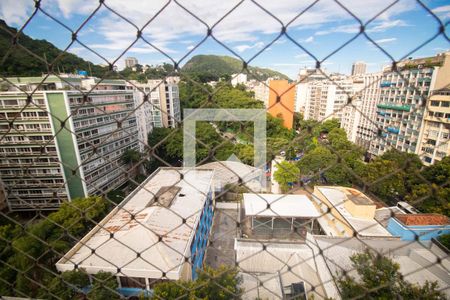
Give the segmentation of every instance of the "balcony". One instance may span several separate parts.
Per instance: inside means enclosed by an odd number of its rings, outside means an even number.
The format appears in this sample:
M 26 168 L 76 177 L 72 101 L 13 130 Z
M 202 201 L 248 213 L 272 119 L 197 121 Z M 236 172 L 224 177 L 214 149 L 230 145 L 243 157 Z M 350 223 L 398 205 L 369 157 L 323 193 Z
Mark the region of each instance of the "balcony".
M 411 107 L 408 105 L 400 105 L 382 104 L 377 104 L 377 106 L 378 108 L 389 109 L 400 111 L 409 111 Z

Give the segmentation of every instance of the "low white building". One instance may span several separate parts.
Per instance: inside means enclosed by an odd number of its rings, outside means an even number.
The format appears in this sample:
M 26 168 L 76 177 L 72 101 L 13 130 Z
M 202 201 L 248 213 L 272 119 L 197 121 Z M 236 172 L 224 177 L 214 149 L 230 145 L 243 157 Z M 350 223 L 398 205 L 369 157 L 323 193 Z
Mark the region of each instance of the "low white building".
M 239 73 L 237 74 L 232 74 L 231 77 L 231 83 L 233 87 L 234 87 L 239 84 L 245 84 L 247 81 L 247 74 L 243 73 Z
M 151 175 L 118 206 L 111 212 L 56 263 L 57 270 L 62 272 L 78 268 L 83 269 L 89 274 L 95 274 L 100 271 L 110 272 L 116 276 L 120 287 L 143 289 L 151 289 L 151 284 L 160 280 L 188 280 L 196 278 L 196 270 L 202 267 L 213 215 L 214 190 L 212 190 L 213 170 L 187 170 L 171 168 L 160 168 Z
M 297 220 L 309 220 L 314 224 L 314 219 L 320 217 L 321 215 L 307 195 L 295 194 L 263 194 L 243 193 L 243 199 L 245 211 L 245 216 L 251 218 L 252 229 L 256 227 L 256 223 L 259 223 L 267 221 L 273 230 L 276 219 L 282 219 L 283 223 L 290 223 L 290 229 L 293 230 Z

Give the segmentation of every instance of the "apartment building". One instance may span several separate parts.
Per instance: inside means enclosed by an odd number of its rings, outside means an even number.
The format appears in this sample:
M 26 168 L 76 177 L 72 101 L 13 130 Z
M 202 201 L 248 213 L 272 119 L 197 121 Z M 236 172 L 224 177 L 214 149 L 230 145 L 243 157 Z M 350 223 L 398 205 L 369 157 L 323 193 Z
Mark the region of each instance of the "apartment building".
M 135 111 L 137 123 L 139 130 L 139 135 L 138 137 L 140 150 L 143 151 L 147 145 L 148 134 L 155 128 L 167 127 L 176 128 L 181 119 L 181 112 L 178 85 L 179 77 L 169 77 L 165 80 L 149 80 L 145 83 L 141 83 L 137 81 L 131 81 L 127 85 L 127 89 L 132 90 L 133 92 L 136 110 Z M 149 101 L 143 101 L 147 99 Z
M 352 64 L 352 68 L 351 73 L 352 76 L 358 75 L 362 75 L 366 73 L 366 70 L 367 66 L 365 62 L 361 61 L 360 61 Z
M 422 135 L 420 141 L 419 155 L 425 165 L 429 165 L 441 160 L 446 156 L 450 155 L 450 84 L 448 86 L 442 89 L 434 91 L 427 102 L 425 112 L 422 128 Z
M 247 74 L 243 73 L 238 73 L 236 74 L 232 74 L 231 77 L 231 83 L 233 87 L 234 87 L 239 84 L 246 84 L 247 82 Z
M 125 59 L 125 67 L 128 68 L 132 68 L 136 65 L 138 64 L 138 60 L 134 57 L 128 57 L 126 58 Z
M 381 90 L 380 95 L 380 100 L 377 106 L 377 118 L 378 134 L 373 140 L 370 145 L 369 152 L 370 156 L 377 156 L 381 155 L 386 151 L 392 148 L 402 151 L 419 154 L 422 153 L 422 138 L 424 138 L 424 118 L 427 113 L 431 117 L 427 111 L 427 101 L 432 91 L 441 89 L 448 85 L 450 76 L 450 51 L 431 57 L 415 59 L 408 59 L 398 63 L 396 72 L 388 68 L 384 71 L 380 86 Z M 437 125 L 433 123 L 427 123 L 427 129 L 428 127 Z M 431 162 L 429 155 L 427 160 Z
M 295 96 L 295 92 L 296 88 L 295 85 L 290 83 L 286 80 L 270 80 L 269 85 L 270 90 L 269 93 L 268 108 L 267 106 L 268 113 L 274 117 L 280 117 L 283 121 L 283 126 L 289 129 L 293 127 L 294 108 Z
M 336 74 L 329 77 L 331 78 L 320 78 L 307 82 L 304 86 L 306 92 L 300 95 L 301 91 L 296 91 L 300 96 L 297 101 L 298 102 L 304 103 L 304 118 L 320 121 L 331 119 L 337 119 L 341 121 L 343 116 L 343 107 L 348 103 L 348 98 L 354 94 L 355 90 L 353 79 L 343 75 Z
M 343 110 L 343 116 L 341 122 L 341 126 L 346 132 L 349 140 L 367 149 L 369 148 L 371 140 L 376 136 L 377 130 L 375 121 L 376 119 L 376 106 L 379 100 L 380 92 L 380 84 L 382 73 L 372 73 L 353 77 L 355 94 L 353 97 L 352 105 L 347 105 Z
M 50 76 L 45 79 L 41 77 L 13 78 L 7 79 L 14 84 L 8 90 L 0 93 L 0 131 L 2 135 L 0 146 L 0 176 L 4 184 L 7 195 L 7 202 L 10 210 L 55 209 L 65 200 L 104 192 L 122 185 L 127 179 L 127 167 L 120 158 L 125 150 L 138 148 L 138 130 L 134 113 L 133 91 L 126 91 L 125 81 L 113 80 L 84 79 L 75 77 L 62 77 Z M 39 87 L 30 98 L 15 86 L 24 90 L 31 91 Z M 85 90 L 92 90 L 87 96 Z

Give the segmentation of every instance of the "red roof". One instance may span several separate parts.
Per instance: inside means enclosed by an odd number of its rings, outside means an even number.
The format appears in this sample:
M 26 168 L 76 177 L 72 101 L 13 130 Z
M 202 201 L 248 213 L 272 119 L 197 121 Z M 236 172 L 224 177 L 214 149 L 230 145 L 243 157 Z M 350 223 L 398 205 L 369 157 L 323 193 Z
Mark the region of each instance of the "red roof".
M 427 214 L 423 213 L 425 214 L 399 214 L 395 215 L 396 219 L 403 223 L 403 224 L 408 226 L 429 225 L 445 225 L 450 224 L 450 221 L 448 217 L 440 214 Z

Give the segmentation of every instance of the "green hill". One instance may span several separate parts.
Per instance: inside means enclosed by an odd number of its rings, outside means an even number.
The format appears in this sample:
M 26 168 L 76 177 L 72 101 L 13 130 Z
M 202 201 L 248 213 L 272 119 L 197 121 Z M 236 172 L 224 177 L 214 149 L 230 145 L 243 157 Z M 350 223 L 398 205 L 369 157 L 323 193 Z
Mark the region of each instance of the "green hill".
M 183 66 L 182 71 L 204 82 L 213 80 L 217 80 L 221 77 L 230 75 L 241 72 L 243 64 L 241 60 L 229 56 L 207 55 L 197 55 L 193 57 Z M 250 66 L 248 68 L 251 73 L 256 75 L 260 79 L 264 80 L 270 77 L 277 77 L 281 79 L 289 79 L 288 76 L 276 71 L 269 69 Z
M 13 45 L 13 35 L 17 33 L 16 29 L 8 26 L 4 20 L 0 20 L 0 74 L 4 76 L 38 76 L 48 71 L 46 64 L 37 58 L 28 53 L 18 45 Z M 38 56 L 50 63 L 59 55 L 63 52 L 48 41 L 34 39 L 22 33 L 18 38 L 17 42 Z M 69 73 L 78 70 L 89 70 L 89 62 L 71 53 L 64 53 L 50 71 L 55 71 L 60 70 Z M 96 76 L 100 76 L 106 72 L 107 68 L 91 64 L 92 75 Z M 8 52 L 8 55 L 2 64 L 1 61 Z M 10 52 L 7 51 L 13 46 Z

